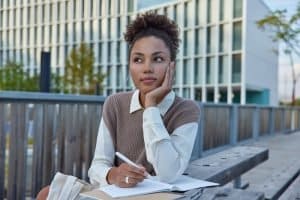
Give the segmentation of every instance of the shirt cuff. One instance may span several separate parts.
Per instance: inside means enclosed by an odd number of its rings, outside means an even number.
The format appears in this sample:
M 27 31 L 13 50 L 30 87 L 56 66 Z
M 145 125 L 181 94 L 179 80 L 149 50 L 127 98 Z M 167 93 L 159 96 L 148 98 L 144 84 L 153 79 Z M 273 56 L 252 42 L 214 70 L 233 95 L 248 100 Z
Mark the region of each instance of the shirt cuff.
M 109 184 L 106 179 L 109 171 L 112 167 L 101 167 L 101 169 L 97 169 L 101 171 L 100 174 L 94 171 L 94 176 L 93 174 L 90 178 L 90 181 L 92 185 L 96 185 L 100 184 L 100 188 L 101 187 L 108 185 L 109 185 Z
M 164 125 L 159 109 L 156 107 L 149 107 L 145 109 L 143 113 L 143 127 L 148 131 L 144 131 L 144 133 L 149 133 L 155 137 L 155 139 L 150 136 L 150 138 L 154 139 L 155 141 L 159 141 L 165 139 L 170 139 L 170 136 Z

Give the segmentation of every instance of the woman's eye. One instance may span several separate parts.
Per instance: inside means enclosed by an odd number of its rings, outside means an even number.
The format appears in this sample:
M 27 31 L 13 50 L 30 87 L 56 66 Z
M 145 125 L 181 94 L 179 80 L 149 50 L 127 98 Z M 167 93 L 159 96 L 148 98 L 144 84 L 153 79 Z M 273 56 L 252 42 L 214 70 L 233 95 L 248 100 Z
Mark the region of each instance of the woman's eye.
M 142 59 L 140 58 L 135 58 L 133 59 L 134 63 L 141 63 L 142 61 Z
M 153 59 L 157 62 L 163 62 L 163 58 L 161 57 L 156 57 Z

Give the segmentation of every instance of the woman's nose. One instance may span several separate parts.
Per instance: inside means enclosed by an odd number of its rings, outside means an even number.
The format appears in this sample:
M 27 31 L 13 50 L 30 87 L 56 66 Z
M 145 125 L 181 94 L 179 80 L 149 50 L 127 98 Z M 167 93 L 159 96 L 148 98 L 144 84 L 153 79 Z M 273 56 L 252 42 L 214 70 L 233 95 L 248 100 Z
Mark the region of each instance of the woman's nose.
M 143 65 L 144 73 L 152 73 L 153 71 L 153 64 L 150 62 L 145 62 L 144 67 Z

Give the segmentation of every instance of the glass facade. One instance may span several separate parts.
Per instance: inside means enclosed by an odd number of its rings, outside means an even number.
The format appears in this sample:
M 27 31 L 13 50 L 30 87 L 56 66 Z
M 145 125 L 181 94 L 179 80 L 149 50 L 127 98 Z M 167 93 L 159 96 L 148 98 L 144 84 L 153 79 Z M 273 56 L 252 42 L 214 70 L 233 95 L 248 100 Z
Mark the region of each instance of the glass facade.
M 233 50 L 241 50 L 242 46 L 242 22 L 234 22 L 233 25 L 233 40 L 232 38 L 233 44 Z
M 35 2 L 30 1 L 17 6 L 11 6 L 6 8 L 0 7 L 0 65 L 4 64 L 9 58 L 18 58 L 29 69 L 39 69 L 40 51 L 51 51 L 52 58 L 51 63 L 52 67 L 63 69 L 59 72 L 63 74 L 64 61 L 72 47 L 76 47 L 83 41 L 91 45 L 95 54 L 95 67 L 107 75 L 104 90 L 104 95 L 121 90 L 126 91 L 132 87 L 132 83 L 129 77 L 128 66 L 128 48 L 123 38 L 123 33 L 128 23 L 133 19 L 138 12 L 137 7 L 137 0 L 111 0 L 107 1 L 91 0 L 46 0 Z M 154 10 L 159 13 L 164 13 L 176 21 L 180 28 L 181 45 L 176 64 L 175 86 L 178 93 L 182 96 L 204 100 L 214 101 L 215 95 L 212 89 L 217 85 L 225 86 L 231 83 L 241 83 L 242 59 L 243 37 L 243 8 L 244 0 L 191 0 L 166 4 Z M 19 17 L 9 17 L 15 15 Z

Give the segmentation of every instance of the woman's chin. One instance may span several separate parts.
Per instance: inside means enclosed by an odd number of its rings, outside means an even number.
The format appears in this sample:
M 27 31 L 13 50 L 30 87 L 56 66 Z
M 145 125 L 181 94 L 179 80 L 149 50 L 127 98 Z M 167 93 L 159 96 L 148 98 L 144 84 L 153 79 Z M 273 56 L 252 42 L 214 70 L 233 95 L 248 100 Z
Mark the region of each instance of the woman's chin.
M 157 88 L 158 87 L 149 87 L 145 88 L 141 88 L 139 89 L 141 93 L 145 94 L 150 92 Z

